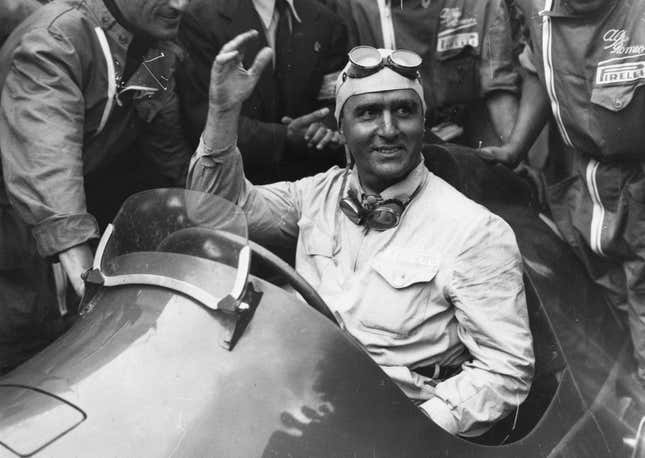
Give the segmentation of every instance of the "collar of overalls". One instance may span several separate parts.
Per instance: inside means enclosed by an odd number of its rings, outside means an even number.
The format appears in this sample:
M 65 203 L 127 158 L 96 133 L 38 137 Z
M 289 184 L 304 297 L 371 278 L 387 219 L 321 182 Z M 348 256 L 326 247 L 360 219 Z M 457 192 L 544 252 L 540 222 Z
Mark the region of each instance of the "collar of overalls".
M 128 48 L 126 60 L 126 65 L 123 76 L 123 81 L 127 81 L 141 63 L 148 50 L 151 48 L 154 41 L 152 38 L 138 30 L 131 22 L 126 19 L 114 0 L 103 0 L 104 4 L 110 13 L 121 26 L 133 34 L 133 38 Z

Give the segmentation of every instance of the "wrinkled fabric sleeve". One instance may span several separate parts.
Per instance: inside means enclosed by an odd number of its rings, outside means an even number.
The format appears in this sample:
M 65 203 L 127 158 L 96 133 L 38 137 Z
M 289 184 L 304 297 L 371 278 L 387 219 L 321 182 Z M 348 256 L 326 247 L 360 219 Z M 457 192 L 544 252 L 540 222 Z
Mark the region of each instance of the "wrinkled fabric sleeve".
M 483 38 L 480 68 L 480 78 L 481 90 L 484 95 L 496 91 L 505 91 L 520 94 L 520 81 L 513 52 L 513 45 L 511 25 L 508 10 L 504 0 L 490 0 L 487 10 L 486 27 Z
M 534 356 L 522 275 L 522 262 L 513 233 L 508 225 L 495 215 L 488 215 L 486 220 L 469 232 L 465 248 L 457 257 L 449 290 L 450 301 L 455 305 L 459 337 L 471 354 L 472 360 L 463 364 L 462 372 L 438 384 L 435 391 L 435 396 L 423 405 L 431 414 L 443 419 L 454 419 L 457 432 L 466 435 L 477 435 L 483 433 L 496 421 L 513 411 L 527 396 L 533 376 Z
M 74 46 L 67 38 L 50 30 L 39 28 L 27 32 L 16 50 L 13 62 L 3 88 L 0 115 L 0 146 L 5 183 L 10 201 L 21 217 L 31 227 L 40 255 L 47 257 L 99 236 L 97 222 L 86 210 L 82 161 L 84 110 L 84 98 L 80 87 L 83 81 L 82 66 Z
M 207 149 L 200 139 L 200 143 L 190 162 L 186 188 L 193 190 L 215 194 L 236 204 L 243 209 L 247 217 L 250 238 L 260 243 L 295 243 L 298 232 L 297 223 L 301 213 L 302 194 L 306 192 L 310 179 L 306 178 L 295 182 L 281 182 L 256 187 L 244 177 L 242 157 L 236 145 L 216 151 Z

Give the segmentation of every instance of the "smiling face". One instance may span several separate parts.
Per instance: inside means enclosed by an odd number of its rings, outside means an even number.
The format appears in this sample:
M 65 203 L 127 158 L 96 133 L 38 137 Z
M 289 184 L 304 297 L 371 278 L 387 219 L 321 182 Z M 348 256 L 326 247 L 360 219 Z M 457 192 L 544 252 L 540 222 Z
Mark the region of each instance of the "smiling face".
M 125 18 L 127 20 L 140 31 L 151 37 L 159 40 L 172 39 L 177 35 L 180 20 L 183 12 L 187 7 L 191 0 L 117 0 L 117 4 L 121 12 Z
M 424 119 L 421 101 L 416 93 L 410 89 L 396 90 L 361 94 L 350 97 L 344 105 L 341 126 L 348 148 L 355 162 L 362 185 L 366 191 L 377 193 L 405 178 L 419 163 L 424 131 Z

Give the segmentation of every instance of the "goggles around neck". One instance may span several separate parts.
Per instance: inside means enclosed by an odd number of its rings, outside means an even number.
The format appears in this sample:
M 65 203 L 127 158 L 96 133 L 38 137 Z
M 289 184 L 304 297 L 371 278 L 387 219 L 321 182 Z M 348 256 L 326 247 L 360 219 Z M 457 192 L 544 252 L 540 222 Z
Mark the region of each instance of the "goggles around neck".
M 374 198 L 374 196 L 367 196 L 367 198 L 359 199 L 355 190 L 349 190 L 346 197 L 340 200 L 340 209 L 354 224 L 364 226 L 366 230 L 373 229 L 379 232 L 396 227 L 399 223 L 403 212 L 407 203 L 398 199 L 391 199 L 385 200 Z
M 347 183 L 348 169 L 343 178 L 338 204 L 340 209 L 345 216 L 356 225 L 364 226 L 366 233 L 371 229 L 380 232 L 397 227 L 401 219 L 403 212 L 412 199 L 416 196 L 422 187 L 420 184 L 411 195 L 403 195 L 390 199 L 383 199 L 379 196 L 369 195 L 358 196 L 358 192 L 351 188 L 345 194 L 345 190 Z
M 377 48 L 362 45 L 354 47 L 348 54 L 349 60 L 349 66 L 343 75 L 343 79 L 350 78 L 363 78 L 375 74 L 385 67 L 387 67 L 399 74 L 411 80 L 415 80 L 420 78 L 419 69 L 422 63 L 422 59 L 419 55 L 412 51 L 406 50 L 398 50 L 392 51 L 388 56 L 383 56 Z

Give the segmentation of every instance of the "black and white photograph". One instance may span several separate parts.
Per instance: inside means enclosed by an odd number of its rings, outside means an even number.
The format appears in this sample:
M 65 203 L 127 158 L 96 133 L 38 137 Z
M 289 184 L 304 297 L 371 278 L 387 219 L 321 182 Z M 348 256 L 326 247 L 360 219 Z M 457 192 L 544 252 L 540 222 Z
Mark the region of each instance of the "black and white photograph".
M 454 457 L 459 458 L 645 458 L 645 0 L 0 0 L 0 458 L 145 457 L 294 458 Z

